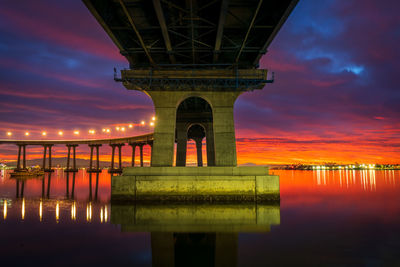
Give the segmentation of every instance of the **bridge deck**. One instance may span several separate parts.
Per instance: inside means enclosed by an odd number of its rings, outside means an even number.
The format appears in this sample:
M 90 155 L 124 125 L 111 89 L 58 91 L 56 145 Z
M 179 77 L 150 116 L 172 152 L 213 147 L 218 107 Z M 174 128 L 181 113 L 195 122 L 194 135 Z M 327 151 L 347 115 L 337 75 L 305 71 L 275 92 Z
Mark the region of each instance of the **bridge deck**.
M 61 144 L 85 144 L 89 145 L 96 144 L 114 144 L 129 143 L 133 143 L 148 142 L 153 140 L 153 133 L 149 134 L 131 137 L 116 138 L 104 139 L 86 139 L 64 140 L 3 140 L 5 139 L 0 140 L 0 144 L 6 144 L 27 145 L 45 145 L 54 144 L 52 145 Z

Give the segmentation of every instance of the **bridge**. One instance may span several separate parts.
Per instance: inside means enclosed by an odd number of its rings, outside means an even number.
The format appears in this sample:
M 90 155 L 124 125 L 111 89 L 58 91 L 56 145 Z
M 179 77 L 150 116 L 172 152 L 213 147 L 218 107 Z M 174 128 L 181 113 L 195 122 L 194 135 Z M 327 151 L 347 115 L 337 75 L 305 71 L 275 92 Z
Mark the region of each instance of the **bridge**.
M 129 68 L 118 72 L 114 69 L 114 80 L 121 83 L 129 90 L 142 91 L 153 100 L 157 122 L 153 135 L 124 139 L 91 140 L 50 142 L 46 141 L 9 141 L 18 145 L 18 171 L 20 167 L 20 157 L 22 149 L 22 170 L 25 166 L 25 146 L 30 145 L 40 145 L 44 146 L 43 169 L 46 170 L 46 152 L 48 148 L 51 168 L 51 147 L 55 144 L 65 144 L 68 148 L 68 171 L 77 171 L 75 166 L 69 167 L 70 150 L 75 161 L 75 147 L 81 144 L 87 144 L 91 150 L 89 171 L 99 171 L 99 147 L 104 143 L 112 146 L 111 171 L 121 172 L 121 147 L 126 143 L 133 145 L 151 144 L 151 168 L 126 168 L 121 176 L 112 177 L 112 200 L 197 200 L 202 199 L 227 200 L 279 200 L 279 176 L 269 175 L 266 167 L 237 167 L 236 144 L 233 110 L 236 99 L 243 93 L 264 88 L 266 84 L 273 82 L 266 69 L 259 69 L 259 61 L 296 5 L 299 0 L 216 0 L 212 1 L 194 0 L 82 0 L 88 9 L 129 63 Z M 188 139 L 195 140 L 198 153 L 198 167 L 190 168 L 186 167 Z M 207 167 L 203 167 L 202 146 L 204 138 L 206 142 Z M 114 153 L 117 146 L 119 151 L 119 169 L 114 170 Z M 93 152 L 96 148 L 97 166 L 93 168 Z
M 102 139 L 60 140 L 0 140 L 0 144 L 14 144 L 18 146 L 18 152 L 16 172 L 23 172 L 27 170 L 26 163 L 26 146 L 43 146 L 44 150 L 43 155 L 43 161 L 42 170 L 46 172 L 53 172 L 52 165 L 52 147 L 55 145 L 66 145 L 68 150 L 67 157 L 67 166 L 65 170 L 67 172 L 77 172 L 78 170 L 76 166 L 76 148 L 80 145 L 88 145 L 90 149 L 90 160 L 88 172 L 101 172 L 99 164 L 99 158 L 100 154 L 99 149 L 102 145 L 108 145 L 112 147 L 111 165 L 109 171 L 111 173 L 122 173 L 122 147 L 126 144 L 132 147 L 132 153 L 131 166 L 135 167 L 135 155 L 136 147 L 139 147 L 140 159 L 140 166 L 143 167 L 143 146 L 148 145 L 152 148 L 153 142 L 153 133 L 149 134 L 131 137 Z M 118 149 L 119 163 L 117 168 L 114 167 L 115 157 L 115 152 L 116 148 Z M 96 167 L 93 163 L 94 149 L 96 153 Z M 48 165 L 46 167 L 46 161 L 48 161 Z M 72 167 L 70 162 L 72 159 Z

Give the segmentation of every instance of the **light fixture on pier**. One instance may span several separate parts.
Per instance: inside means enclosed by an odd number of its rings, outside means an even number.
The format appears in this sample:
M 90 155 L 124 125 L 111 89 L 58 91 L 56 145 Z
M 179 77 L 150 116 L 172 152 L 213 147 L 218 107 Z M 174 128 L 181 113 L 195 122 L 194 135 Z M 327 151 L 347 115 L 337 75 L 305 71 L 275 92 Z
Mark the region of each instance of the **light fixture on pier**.
M 7 136 L 12 136 L 12 132 L 7 132 Z
M 154 126 L 154 122 L 150 122 L 150 126 Z
M 153 116 L 152 119 L 154 122 L 156 118 Z
M 106 129 L 104 128 L 103 127 L 102 132 L 106 132 Z
M 25 132 L 25 136 L 29 136 L 31 134 L 29 132 Z
M 42 136 L 46 136 L 47 134 L 47 132 L 43 131 L 42 134 Z
M 77 130 L 72 133 L 75 135 L 79 135 L 79 130 L 78 132 Z
M 130 125 L 127 127 L 132 128 L 133 128 L 133 125 L 132 124 L 128 124 Z
M 63 131 L 59 131 L 58 134 L 60 136 L 64 135 L 63 134 Z
M 145 125 L 145 121 L 141 121 L 141 125 Z
M 125 127 L 121 127 L 121 131 L 125 131 Z
M 112 131 L 110 129 L 106 129 L 106 133 L 110 133 Z
M 89 130 L 89 134 L 95 134 L 95 130 Z
M 115 128 L 118 132 L 120 129 L 120 127 L 118 126 Z

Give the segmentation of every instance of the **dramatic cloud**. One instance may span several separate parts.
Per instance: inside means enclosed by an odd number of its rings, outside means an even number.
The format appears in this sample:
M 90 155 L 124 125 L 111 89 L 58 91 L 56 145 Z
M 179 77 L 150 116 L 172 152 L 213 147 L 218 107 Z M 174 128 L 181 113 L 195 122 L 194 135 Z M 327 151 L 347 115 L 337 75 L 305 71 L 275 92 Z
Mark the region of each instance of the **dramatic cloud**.
M 260 66 L 275 72 L 275 82 L 260 90 L 241 95 L 235 105 L 235 117 L 239 164 L 261 164 L 307 162 L 348 162 L 395 163 L 400 161 L 400 94 L 398 76 L 400 65 L 400 52 L 397 46 L 400 41 L 400 20 L 397 13 L 400 7 L 400 2 L 393 0 L 382 1 L 366 0 L 332 1 L 304 1 L 299 3 L 261 61 Z M 154 112 L 151 100 L 141 92 L 127 90 L 120 84 L 113 81 L 113 67 L 123 68 L 128 66 L 127 62 L 81 1 L 22 1 L 4 0 L 0 12 L 0 138 L 6 138 L 5 133 L 12 130 L 15 138 L 22 138 L 25 131 L 32 131 L 32 137 L 39 137 L 43 129 L 49 132 L 51 137 L 56 137 L 59 129 L 66 131 L 66 138 L 72 138 L 72 130 L 79 129 L 87 137 L 87 130 L 93 128 L 99 131 L 103 128 L 149 120 Z M 0 160 L 14 159 L 12 147 L 1 147 Z M 151 127 L 141 127 L 137 125 L 126 134 L 134 135 L 152 131 Z M 195 163 L 194 147 L 192 143 L 188 148 L 190 165 Z M 40 157 L 40 150 L 32 150 L 32 157 Z M 128 161 L 129 153 L 126 148 L 125 156 Z

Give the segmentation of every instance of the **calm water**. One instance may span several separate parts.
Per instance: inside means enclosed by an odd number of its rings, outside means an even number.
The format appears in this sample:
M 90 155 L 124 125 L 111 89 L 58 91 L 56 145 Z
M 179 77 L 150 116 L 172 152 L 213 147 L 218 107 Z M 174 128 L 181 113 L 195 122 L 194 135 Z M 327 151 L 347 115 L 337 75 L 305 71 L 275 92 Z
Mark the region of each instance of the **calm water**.
M 74 178 L 57 169 L 50 177 L 27 180 L 23 183 L 9 178 L 9 174 L 2 170 L 0 181 L 0 258 L 2 266 L 42 264 L 48 266 L 95 265 L 166 266 L 173 263 L 177 266 L 213 265 L 228 266 L 326 265 L 333 266 L 400 266 L 400 171 L 273 171 L 281 177 L 281 205 L 173 205 L 124 205 L 110 205 L 110 175 L 104 172 L 97 177 L 81 171 Z

